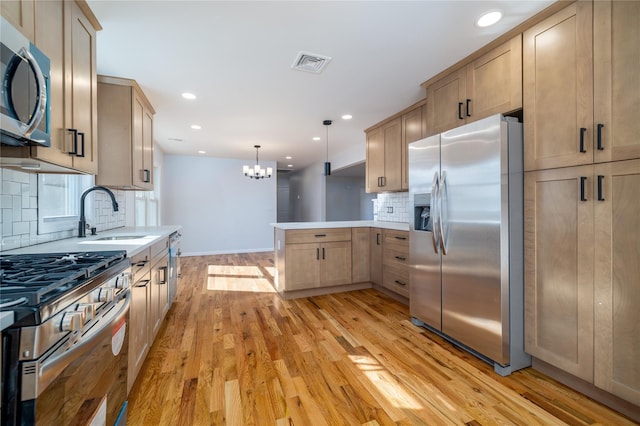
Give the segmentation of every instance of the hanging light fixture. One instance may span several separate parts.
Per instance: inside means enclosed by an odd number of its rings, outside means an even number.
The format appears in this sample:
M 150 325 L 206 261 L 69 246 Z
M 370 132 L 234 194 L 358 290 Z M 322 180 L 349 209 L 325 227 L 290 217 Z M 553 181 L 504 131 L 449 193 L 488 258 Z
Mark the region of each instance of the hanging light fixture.
M 327 176 L 331 175 L 331 164 L 329 161 L 329 138 L 328 134 L 329 130 L 329 126 L 332 124 L 332 120 L 324 120 L 322 124 L 326 126 L 326 161 L 324 164 L 324 175 Z
M 260 145 L 253 145 L 256 150 L 256 163 L 253 167 L 245 165 L 243 167 L 243 174 L 248 177 L 252 179 L 256 179 L 271 178 L 273 171 L 271 167 L 265 169 L 260 167 L 259 163 L 258 152 Z

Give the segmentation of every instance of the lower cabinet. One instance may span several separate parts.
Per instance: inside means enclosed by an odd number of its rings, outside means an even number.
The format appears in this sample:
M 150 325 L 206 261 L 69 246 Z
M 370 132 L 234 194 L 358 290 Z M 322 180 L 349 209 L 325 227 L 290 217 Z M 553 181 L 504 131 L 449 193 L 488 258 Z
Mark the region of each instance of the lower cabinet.
M 351 278 L 353 283 L 365 282 L 369 282 L 371 278 L 370 231 L 368 227 L 363 227 L 359 228 L 351 228 L 352 266 Z
M 382 245 L 383 241 L 382 230 L 381 228 L 370 228 L 370 252 L 371 262 L 370 279 L 372 283 L 381 286 L 382 284 L 382 273 L 383 267 L 382 258 L 383 254 Z
M 531 355 L 632 403 L 640 406 L 640 339 L 638 329 L 640 322 L 640 208 L 640 159 L 530 172 L 525 172 L 525 348 Z
M 407 231 L 400 231 L 384 229 L 382 233 L 383 237 L 382 260 L 382 286 L 387 289 L 408 298 L 409 294 L 409 236 Z
M 346 241 L 339 241 L 319 243 L 299 243 L 286 245 L 286 287 L 287 291 L 347 284 L 351 284 L 351 240 Z

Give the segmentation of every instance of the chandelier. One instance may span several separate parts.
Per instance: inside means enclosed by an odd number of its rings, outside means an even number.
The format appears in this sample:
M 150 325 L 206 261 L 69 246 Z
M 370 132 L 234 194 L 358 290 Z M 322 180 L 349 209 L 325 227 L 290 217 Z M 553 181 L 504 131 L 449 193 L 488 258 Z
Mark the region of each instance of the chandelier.
M 269 167 L 265 169 L 260 167 L 258 159 L 258 151 L 261 146 L 259 145 L 253 145 L 256 150 L 256 163 L 253 167 L 245 165 L 243 167 L 243 174 L 248 177 L 252 179 L 258 179 L 271 178 L 273 172 L 273 168 Z

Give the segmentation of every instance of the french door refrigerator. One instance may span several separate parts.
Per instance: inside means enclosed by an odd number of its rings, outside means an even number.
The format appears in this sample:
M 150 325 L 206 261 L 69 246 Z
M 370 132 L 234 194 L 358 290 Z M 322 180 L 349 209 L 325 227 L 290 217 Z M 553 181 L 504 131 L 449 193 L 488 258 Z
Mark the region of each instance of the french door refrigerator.
M 494 365 L 495 371 L 503 376 L 530 365 L 530 357 L 524 352 L 523 273 L 523 192 L 522 125 L 516 119 L 495 115 L 425 139 L 409 144 L 409 201 L 414 212 L 410 225 L 410 310 L 413 323 L 430 329 Z

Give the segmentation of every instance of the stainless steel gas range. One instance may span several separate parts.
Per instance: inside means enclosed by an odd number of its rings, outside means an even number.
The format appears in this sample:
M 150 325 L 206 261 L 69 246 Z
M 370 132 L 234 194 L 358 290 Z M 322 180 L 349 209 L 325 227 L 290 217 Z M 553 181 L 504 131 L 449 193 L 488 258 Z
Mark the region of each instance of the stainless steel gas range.
M 124 250 L 98 252 L 6 255 L 0 255 L 0 311 L 14 311 L 15 321 L 13 325 L 2 331 L 2 425 L 80 425 L 89 424 L 124 425 L 126 421 L 128 334 L 127 326 L 130 301 L 130 261 Z

